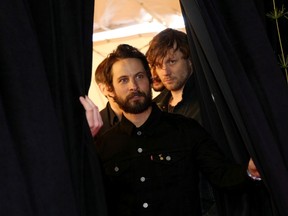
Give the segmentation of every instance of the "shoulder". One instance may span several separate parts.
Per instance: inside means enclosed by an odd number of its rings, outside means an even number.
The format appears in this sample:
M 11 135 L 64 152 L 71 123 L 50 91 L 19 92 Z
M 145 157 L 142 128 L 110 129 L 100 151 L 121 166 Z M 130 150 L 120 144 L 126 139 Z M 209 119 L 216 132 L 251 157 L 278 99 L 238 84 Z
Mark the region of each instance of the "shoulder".
M 119 123 L 116 124 L 116 125 L 112 127 L 107 130 L 97 138 L 96 146 L 96 150 L 101 159 L 105 161 L 107 159 L 111 158 L 111 155 L 113 155 L 125 149 L 127 145 L 127 140 L 129 140 L 130 135 L 124 132 L 123 131 L 119 125 Z
M 107 119 L 107 115 L 109 111 L 109 103 L 108 101 L 105 108 L 103 108 L 100 112 L 100 116 L 101 114 L 102 120 L 105 116 Z
M 161 103 L 159 104 L 165 103 L 165 101 L 171 97 L 171 94 L 169 90 L 165 89 L 153 99 L 153 103 L 154 102 L 158 104 Z
M 201 134 L 207 136 L 208 134 L 208 133 L 195 119 L 186 117 L 180 114 L 174 113 L 172 113 L 162 112 L 161 119 L 162 124 L 170 125 L 172 127 L 180 129 L 181 131 L 185 131 L 186 133 L 197 134 L 198 132 L 199 136 Z
M 106 130 L 104 131 L 103 132 L 99 137 L 99 140 L 105 140 L 111 137 L 112 137 L 116 136 L 114 135 L 120 132 L 119 127 L 119 123 L 114 124 L 116 125 L 110 127 L 106 127 Z
M 172 113 L 164 112 L 162 110 L 162 116 L 163 120 L 167 120 L 172 121 L 178 124 L 198 124 L 194 119 L 190 118 L 187 117 L 181 114 L 176 113 Z

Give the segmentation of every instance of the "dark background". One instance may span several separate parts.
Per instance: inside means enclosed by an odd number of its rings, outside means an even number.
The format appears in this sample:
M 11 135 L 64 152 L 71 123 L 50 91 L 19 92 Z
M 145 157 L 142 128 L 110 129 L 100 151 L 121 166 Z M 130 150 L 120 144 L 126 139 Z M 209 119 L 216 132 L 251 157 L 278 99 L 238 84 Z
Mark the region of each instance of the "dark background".
M 221 215 L 262 215 L 288 215 L 288 174 L 287 170 L 288 154 L 287 142 L 288 138 L 288 118 L 287 114 L 288 106 L 287 84 L 284 74 L 279 65 L 278 61 L 279 46 L 275 23 L 265 15 L 273 10 L 272 1 L 244 1 L 219 0 L 213 1 L 181 0 L 182 10 L 186 24 L 186 28 L 192 53 L 192 60 L 197 78 L 198 89 L 202 99 L 202 110 L 204 114 L 204 125 L 215 137 L 228 157 L 239 163 L 246 163 L 251 155 L 261 174 L 263 181 L 256 184 L 247 191 L 243 191 L 242 195 L 218 193 L 218 199 Z M 287 19 L 282 18 L 280 25 L 284 48 L 287 56 L 288 25 Z M 280 9 L 284 3 L 285 8 L 288 8 L 287 1 L 276 1 Z
M 39 215 L 43 216 L 106 215 L 99 164 L 91 149 L 92 140 L 83 109 L 78 98 L 87 93 L 90 83 L 92 58 L 93 0 L 50 0 L 46 1 L 26 0 L 2 0 L 0 7 L 0 129 L 0 215 L 18 216 Z M 198 87 L 203 99 L 202 105 L 205 115 L 205 126 L 216 138 L 227 155 L 237 162 L 245 163 L 251 155 L 259 169 L 264 181 L 240 198 L 219 194 L 219 200 L 223 200 L 221 210 L 224 215 L 275 215 L 288 216 L 288 194 L 287 151 L 288 129 L 288 103 L 287 84 L 276 58 L 279 49 L 274 23 L 264 15 L 271 10 L 272 1 L 243 0 L 239 1 L 223 0 L 208 1 L 180 0 L 185 18 L 187 31 L 191 48 L 193 52 L 193 61 L 198 80 Z M 287 28 L 283 27 L 282 32 L 283 43 L 287 52 Z M 287 1 L 281 1 L 288 8 Z

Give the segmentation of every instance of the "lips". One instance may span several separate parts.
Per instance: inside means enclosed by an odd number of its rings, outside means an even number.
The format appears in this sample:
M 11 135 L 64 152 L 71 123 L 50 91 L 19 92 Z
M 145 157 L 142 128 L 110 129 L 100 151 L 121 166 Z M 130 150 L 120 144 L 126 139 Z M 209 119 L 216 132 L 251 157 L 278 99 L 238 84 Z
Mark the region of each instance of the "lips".
M 163 80 L 163 83 L 170 83 L 174 81 L 174 79 L 172 78 L 167 78 Z
M 127 96 L 128 101 L 129 100 L 132 99 L 136 99 L 141 97 L 145 97 L 145 94 L 140 92 L 134 92 L 136 93 L 132 93 Z
M 128 100 L 134 101 L 140 99 L 140 96 L 135 96 L 131 98 Z

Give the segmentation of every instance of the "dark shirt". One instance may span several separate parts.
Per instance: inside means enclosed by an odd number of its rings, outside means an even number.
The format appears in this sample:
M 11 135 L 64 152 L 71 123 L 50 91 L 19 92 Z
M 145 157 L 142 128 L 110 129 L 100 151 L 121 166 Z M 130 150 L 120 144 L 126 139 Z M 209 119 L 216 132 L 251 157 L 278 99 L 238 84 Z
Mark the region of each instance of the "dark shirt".
M 155 101 L 159 107 L 162 111 L 180 114 L 187 117 L 192 118 L 199 122 L 201 125 L 201 118 L 199 101 L 197 92 L 195 86 L 195 75 L 194 77 L 193 73 L 187 81 L 183 90 L 182 99 L 175 107 L 171 107 L 169 106 L 169 102 L 171 99 L 172 95 L 170 91 L 166 89 L 161 92 L 158 96 L 153 99 L 154 103 Z
M 195 84 L 195 76 L 193 73 L 186 82 L 183 91 L 182 96 L 182 100 L 174 107 L 169 105 L 172 96 L 171 91 L 165 90 L 158 95 L 153 101 L 157 103 L 158 107 L 163 111 L 171 113 L 180 114 L 186 117 L 195 119 L 198 123 L 202 124 L 202 120 L 201 116 L 199 100 Z M 207 212 L 211 216 L 218 216 L 217 212 L 212 187 L 204 176 L 200 175 L 200 184 L 199 182 L 201 201 L 202 209 L 202 213 L 204 216 Z
M 216 187 L 227 188 L 232 188 L 246 181 L 246 170 L 245 166 L 235 165 L 227 162 L 215 143 L 210 136 L 195 120 L 184 117 L 180 115 L 161 112 L 157 106 L 153 104 L 152 112 L 147 120 L 141 127 L 137 128 L 128 120 L 123 116 L 121 122 L 114 127 L 99 138 L 96 148 L 102 162 L 104 169 L 104 175 L 107 192 L 108 208 L 110 215 L 117 216 L 140 216 L 144 215 L 151 216 L 173 216 L 177 215 L 186 216 L 200 216 L 201 214 L 198 186 L 199 177 L 198 173 L 200 169 Z
M 109 102 L 107 102 L 106 107 L 100 111 L 100 114 L 103 122 L 103 126 L 102 127 L 98 133 L 97 136 L 100 136 L 112 127 L 119 122 L 119 120 L 117 116 L 114 111 L 113 111 Z

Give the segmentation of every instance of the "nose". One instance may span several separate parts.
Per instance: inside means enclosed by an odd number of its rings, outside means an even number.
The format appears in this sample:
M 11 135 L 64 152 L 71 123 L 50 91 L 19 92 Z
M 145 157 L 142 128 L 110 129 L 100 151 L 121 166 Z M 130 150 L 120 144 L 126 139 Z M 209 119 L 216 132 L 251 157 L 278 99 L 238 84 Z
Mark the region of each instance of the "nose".
M 137 81 L 135 79 L 131 79 L 129 83 L 129 90 L 132 91 L 138 90 L 139 87 Z
M 161 67 L 157 68 L 158 73 L 160 73 L 164 76 L 167 76 L 171 74 L 169 67 L 167 65 L 163 64 Z

